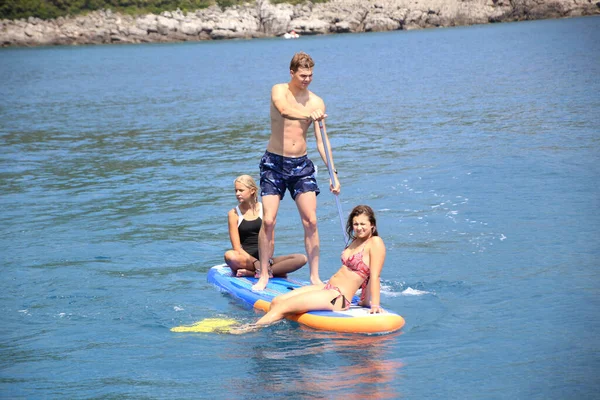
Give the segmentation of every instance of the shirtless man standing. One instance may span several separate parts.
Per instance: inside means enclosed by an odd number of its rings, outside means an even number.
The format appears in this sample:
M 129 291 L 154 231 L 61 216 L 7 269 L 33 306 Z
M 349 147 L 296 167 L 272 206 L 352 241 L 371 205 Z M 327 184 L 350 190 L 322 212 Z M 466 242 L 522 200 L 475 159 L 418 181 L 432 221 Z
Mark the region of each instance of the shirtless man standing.
M 327 166 L 327 161 L 324 145 L 328 148 L 333 169 L 335 172 L 329 139 L 324 143 L 318 129 L 317 123 L 327 117 L 323 100 L 307 89 L 313 78 L 314 61 L 307 53 L 296 53 L 292 59 L 290 65 L 290 82 L 277 84 L 272 87 L 270 112 L 271 124 L 271 134 L 267 149 L 260 162 L 260 182 L 263 207 L 263 221 L 259 236 L 260 279 L 253 287 L 253 290 L 262 290 L 266 287 L 269 277 L 269 261 L 274 251 L 274 231 L 278 209 L 287 188 L 296 204 L 303 224 L 305 247 L 310 268 L 310 280 L 313 285 L 321 283 L 319 276 L 319 260 L 320 250 L 316 210 L 319 189 L 314 175 L 315 169 L 313 163 L 307 156 L 307 131 L 313 121 L 318 152 Z M 335 194 L 341 192 L 336 170 L 335 182 L 330 182 L 330 190 Z

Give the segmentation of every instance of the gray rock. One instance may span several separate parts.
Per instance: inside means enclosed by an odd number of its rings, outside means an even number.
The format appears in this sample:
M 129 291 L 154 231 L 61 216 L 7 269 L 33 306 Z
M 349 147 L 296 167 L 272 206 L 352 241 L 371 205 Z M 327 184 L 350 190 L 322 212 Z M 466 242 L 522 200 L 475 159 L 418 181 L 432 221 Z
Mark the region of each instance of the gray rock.
M 374 31 L 372 32 L 388 31 L 397 30 L 401 28 L 400 22 L 392 19 L 384 14 L 378 13 L 368 15 L 364 23 L 364 31 L 369 32 Z
M 351 23 L 348 21 L 342 21 L 340 22 L 336 22 L 335 25 L 335 31 L 338 33 L 347 33 L 352 31 Z M 358 24 L 359 23 L 355 24 L 358 25 Z
M 154 32 L 154 33 L 158 32 L 158 26 L 157 20 L 155 15 L 146 15 L 142 17 L 138 17 L 135 21 L 135 27 L 146 32 Z
M 0 24 L 0 46 L 27 46 L 57 44 L 128 43 L 251 38 L 257 37 L 280 36 L 293 29 L 301 35 L 418 29 L 432 27 L 441 27 L 509 21 L 600 14 L 600 1 L 582 0 L 361 0 L 330 0 L 325 3 L 314 4 L 307 2 L 299 5 L 281 4 L 272 4 L 267 0 L 256 0 L 243 5 L 222 9 L 215 6 L 185 14 L 181 10 L 167 11 L 157 15 L 150 14 L 136 17 L 115 13 L 108 9 L 74 17 L 60 17 L 55 20 L 45 21 L 33 17 L 19 20 L 3 20 Z
M 330 24 L 326 22 L 319 19 L 296 19 L 291 21 L 290 28 L 296 31 L 299 35 L 304 35 L 325 34 L 330 32 Z
M 289 31 L 290 23 L 294 14 L 293 7 L 288 4 L 282 4 L 278 7 L 273 5 L 266 1 L 257 1 L 258 19 L 262 32 L 269 35 L 279 36 Z
M 210 32 L 210 38 L 215 40 L 228 39 L 233 39 L 237 37 L 235 32 L 225 29 L 215 29 Z
M 185 21 L 181 22 L 180 27 L 180 31 L 185 34 L 187 35 L 196 36 L 202 31 L 202 25 L 200 21 L 201 20 L 196 20 L 192 21 Z
M 127 35 L 133 37 L 140 37 L 147 36 L 148 32 L 147 30 L 142 29 L 137 26 L 133 25 L 128 27 Z
M 159 34 L 166 36 L 177 31 L 179 27 L 179 21 L 175 20 L 176 19 L 169 18 L 163 15 L 157 16 L 157 29 Z

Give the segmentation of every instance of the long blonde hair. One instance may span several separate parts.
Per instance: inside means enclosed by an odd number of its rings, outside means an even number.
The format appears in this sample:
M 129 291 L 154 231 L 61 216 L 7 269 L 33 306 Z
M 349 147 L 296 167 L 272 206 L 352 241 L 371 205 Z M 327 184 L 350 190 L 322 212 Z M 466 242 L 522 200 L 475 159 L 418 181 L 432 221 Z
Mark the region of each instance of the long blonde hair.
M 258 187 L 254 179 L 249 175 L 239 175 L 234 181 L 234 185 L 239 182 L 248 188 L 254 190 L 254 199 L 255 203 L 258 202 Z

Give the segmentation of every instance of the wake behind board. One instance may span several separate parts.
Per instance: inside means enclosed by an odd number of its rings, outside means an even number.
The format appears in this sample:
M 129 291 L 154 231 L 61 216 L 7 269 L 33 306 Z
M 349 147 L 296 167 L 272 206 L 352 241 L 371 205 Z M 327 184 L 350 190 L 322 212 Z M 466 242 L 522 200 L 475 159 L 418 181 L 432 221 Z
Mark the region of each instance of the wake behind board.
M 381 334 L 390 333 L 401 329 L 406 321 L 399 315 L 390 311 L 380 314 L 370 314 L 368 308 L 357 305 L 355 297 L 349 310 L 343 311 L 310 311 L 302 314 L 289 316 L 288 319 L 296 321 L 313 329 L 337 332 L 354 333 Z M 268 311 L 270 303 L 274 297 L 287 293 L 295 289 L 308 284 L 308 282 L 300 281 L 289 278 L 271 278 L 265 290 L 261 291 L 252 291 L 251 287 L 259 280 L 252 277 L 234 277 L 226 263 L 212 267 L 208 272 L 207 281 L 213 284 L 220 290 L 226 292 L 255 308 Z

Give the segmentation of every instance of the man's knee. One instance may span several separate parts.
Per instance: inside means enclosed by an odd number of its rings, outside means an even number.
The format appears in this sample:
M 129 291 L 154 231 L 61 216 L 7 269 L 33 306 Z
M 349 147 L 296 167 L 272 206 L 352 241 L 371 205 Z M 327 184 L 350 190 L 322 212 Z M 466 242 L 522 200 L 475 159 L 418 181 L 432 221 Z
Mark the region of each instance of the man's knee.
M 312 214 L 314 215 L 303 216 L 302 218 L 302 222 L 305 229 L 306 230 L 312 230 L 316 229 L 317 225 L 317 218 L 316 214 Z
M 271 216 L 265 216 L 267 215 L 263 216 L 262 228 L 268 232 L 272 232 L 274 230 L 276 222 L 276 217 L 275 215 Z

